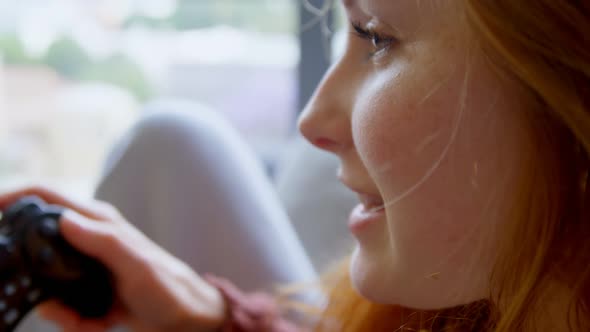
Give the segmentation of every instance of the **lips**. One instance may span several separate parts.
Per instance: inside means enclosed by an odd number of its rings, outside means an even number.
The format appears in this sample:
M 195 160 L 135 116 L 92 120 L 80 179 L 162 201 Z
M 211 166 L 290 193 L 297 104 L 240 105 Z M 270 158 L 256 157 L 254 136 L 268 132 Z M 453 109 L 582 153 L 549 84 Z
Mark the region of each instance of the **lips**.
M 385 220 L 385 205 L 382 196 L 378 194 L 373 194 L 376 190 L 369 190 L 365 189 L 372 186 L 364 185 L 350 181 L 349 180 L 353 178 L 346 176 L 339 168 L 338 177 L 339 179 L 344 185 L 357 194 L 360 202 L 357 206 L 353 208 L 349 217 L 349 228 L 353 235 L 358 236 L 360 239 L 362 233 L 367 229 L 371 229 L 370 225 L 375 225 L 380 223 Z
M 338 177 L 341 182 L 347 187 L 358 195 L 359 200 L 364 207 L 366 211 L 380 209 L 384 208 L 384 202 L 382 197 L 377 194 L 373 194 L 369 193 L 369 190 L 362 189 L 364 186 L 355 185 L 352 181 L 348 181 L 349 179 L 340 169 L 338 173 Z
M 368 211 L 376 211 L 384 208 L 384 203 L 383 199 L 379 196 L 366 194 L 362 193 L 359 193 L 358 196 L 360 201 L 363 205 L 365 210 Z

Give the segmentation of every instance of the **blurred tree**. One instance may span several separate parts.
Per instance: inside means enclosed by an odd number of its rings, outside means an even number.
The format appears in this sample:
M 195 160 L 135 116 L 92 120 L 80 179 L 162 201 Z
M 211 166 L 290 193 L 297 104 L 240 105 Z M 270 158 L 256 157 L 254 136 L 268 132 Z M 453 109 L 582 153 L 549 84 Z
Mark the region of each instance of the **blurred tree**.
M 83 81 L 97 81 L 110 83 L 119 86 L 128 90 L 143 102 L 153 96 L 154 91 L 148 80 L 139 66 L 128 58 L 122 55 L 115 55 L 105 60 L 97 62 L 83 68 L 76 76 L 77 79 Z
M 171 28 L 181 30 L 199 29 L 221 24 L 229 25 L 233 27 L 265 32 L 274 32 L 293 33 L 295 29 L 296 14 L 295 9 L 295 4 L 288 0 L 204 0 L 200 1 L 190 0 L 179 0 L 176 11 L 169 17 L 164 19 L 155 19 L 142 16 L 131 16 L 124 25 L 138 24 L 155 28 Z
M 70 78 L 75 78 L 85 67 L 90 66 L 92 62 L 87 53 L 75 41 L 70 38 L 62 37 L 51 45 L 48 50 L 42 61 L 44 63 L 55 69 L 59 73 Z
M 215 5 L 215 1 L 202 1 L 180 0 L 175 12 L 169 19 L 169 20 L 175 28 L 182 30 L 195 29 L 206 27 L 213 25 L 218 21 L 214 9 Z
M 155 29 L 173 29 L 174 27 L 172 23 L 169 19 L 163 19 L 150 17 L 139 15 L 133 15 L 126 20 L 124 24 L 124 28 L 136 25 L 149 27 Z
M 75 81 L 99 81 L 113 84 L 128 90 L 142 101 L 150 98 L 154 92 L 152 87 L 139 66 L 130 59 L 122 55 L 116 55 L 100 61 L 93 61 L 83 49 L 73 40 L 69 38 L 61 38 L 51 45 L 45 55 L 39 59 L 28 56 L 25 51 L 21 41 L 16 35 L 5 35 L 0 37 L 0 51 L 6 64 L 21 65 L 43 65 L 53 68 L 61 75 Z
M 2 55 L 4 63 L 11 64 L 34 64 L 39 62 L 39 59 L 36 59 L 26 54 L 24 46 L 19 38 L 15 34 L 6 35 L 0 36 L 0 52 Z

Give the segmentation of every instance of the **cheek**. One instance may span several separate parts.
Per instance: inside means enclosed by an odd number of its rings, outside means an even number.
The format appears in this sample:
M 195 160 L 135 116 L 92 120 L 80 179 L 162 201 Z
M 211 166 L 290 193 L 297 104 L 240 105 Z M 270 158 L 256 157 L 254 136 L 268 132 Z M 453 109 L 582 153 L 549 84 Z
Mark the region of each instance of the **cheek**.
M 509 170 L 517 168 L 519 151 L 517 133 L 519 119 L 510 114 L 518 113 L 512 105 L 497 104 L 498 94 L 488 93 L 494 90 L 484 85 L 470 85 L 464 109 L 460 108 L 465 70 L 459 69 L 454 73 L 442 75 L 436 80 L 428 73 L 437 72 L 425 70 L 396 75 L 394 79 L 388 81 L 385 77 L 377 77 L 366 87 L 364 99 L 371 102 L 356 106 L 353 115 L 353 134 L 359 155 L 386 202 L 396 202 L 387 208 L 388 231 L 402 263 L 406 257 L 412 257 L 414 266 L 416 261 L 422 262 L 419 273 L 428 273 L 443 262 L 454 268 L 471 268 L 474 264 L 480 271 L 490 264 L 488 258 L 493 252 L 493 234 L 503 199 L 510 200 L 505 194 L 512 178 Z M 486 81 L 478 74 L 477 81 Z M 474 263 L 476 257 L 480 258 L 478 263 Z
M 428 84 L 433 78 L 421 72 L 409 72 L 397 76 L 394 81 L 384 82 L 374 81 L 374 93 L 364 99 L 372 101 L 353 114 L 353 134 L 359 151 L 359 155 L 377 186 L 386 203 L 397 203 L 387 208 L 391 235 L 399 254 L 404 256 L 411 252 L 412 257 L 420 259 L 437 259 L 432 255 L 432 251 L 447 252 L 452 244 L 457 243 L 458 234 L 465 234 L 466 225 L 456 222 L 450 215 L 449 189 L 457 185 L 448 177 L 437 177 L 434 183 L 431 174 L 442 165 L 445 148 L 449 145 L 459 114 L 460 77 L 447 77 Z
M 437 72 L 425 69 L 417 71 L 408 70 L 402 73 L 386 72 L 372 79 L 359 100 L 369 101 L 355 106 L 352 119 L 352 132 L 358 152 L 370 175 L 378 186 L 385 198 L 390 198 L 402 194 L 418 182 L 437 163 L 451 136 L 453 125 L 457 118 L 459 107 L 458 101 L 459 89 L 450 81 L 454 79 L 449 72 L 433 77 L 427 73 Z

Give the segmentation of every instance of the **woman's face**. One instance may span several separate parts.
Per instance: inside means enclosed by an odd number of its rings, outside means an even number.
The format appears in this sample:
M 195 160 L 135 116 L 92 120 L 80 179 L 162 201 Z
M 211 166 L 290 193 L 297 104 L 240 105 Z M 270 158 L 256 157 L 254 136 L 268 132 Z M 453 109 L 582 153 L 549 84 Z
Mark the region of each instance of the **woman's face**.
M 342 163 L 338 172 L 343 183 L 359 194 L 361 203 L 351 215 L 349 226 L 358 243 L 353 256 L 351 275 L 356 289 L 365 297 L 375 302 L 397 304 L 418 309 L 437 309 L 466 303 L 487 297 L 489 290 L 488 280 L 496 254 L 497 240 L 515 197 L 514 186 L 523 169 L 528 131 L 523 116 L 522 89 L 515 83 L 500 79 L 470 38 L 462 12 L 455 1 L 379 0 L 345 0 L 344 4 L 350 23 L 346 52 L 327 74 L 300 118 L 300 130 L 310 142 L 337 155 Z

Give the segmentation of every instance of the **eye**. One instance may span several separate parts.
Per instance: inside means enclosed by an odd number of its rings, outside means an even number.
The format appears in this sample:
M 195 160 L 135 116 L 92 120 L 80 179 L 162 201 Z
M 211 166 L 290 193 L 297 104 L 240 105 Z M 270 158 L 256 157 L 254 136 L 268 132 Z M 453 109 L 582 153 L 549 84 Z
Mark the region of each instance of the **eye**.
M 372 42 L 373 50 L 370 55 L 371 58 L 381 56 L 389 50 L 391 46 L 398 42 L 396 38 L 379 33 L 371 29 L 366 29 L 362 27 L 360 23 L 355 22 L 351 22 L 352 27 L 356 36 L 362 39 Z

